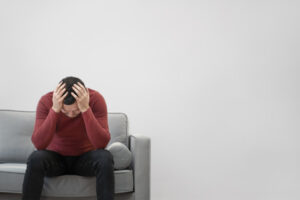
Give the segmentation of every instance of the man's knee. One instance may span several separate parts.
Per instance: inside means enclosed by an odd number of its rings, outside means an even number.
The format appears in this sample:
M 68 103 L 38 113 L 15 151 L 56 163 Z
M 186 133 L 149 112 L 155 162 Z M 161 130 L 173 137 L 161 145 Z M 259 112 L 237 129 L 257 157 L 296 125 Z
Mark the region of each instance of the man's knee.
M 93 157 L 95 162 L 98 162 L 103 167 L 105 167 L 112 168 L 112 167 L 114 163 L 112 154 L 107 150 L 105 149 L 97 149 L 94 151 L 94 155 Z
M 27 165 L 31 167 L 32 168 L 42 168 L 43 166 L 43 161 L 48 160 L 46 159 L 51 159 L 51 153 L 49 151 L 43 150 L 35 150 L 35 151 L 31 153 L 27 160 Z

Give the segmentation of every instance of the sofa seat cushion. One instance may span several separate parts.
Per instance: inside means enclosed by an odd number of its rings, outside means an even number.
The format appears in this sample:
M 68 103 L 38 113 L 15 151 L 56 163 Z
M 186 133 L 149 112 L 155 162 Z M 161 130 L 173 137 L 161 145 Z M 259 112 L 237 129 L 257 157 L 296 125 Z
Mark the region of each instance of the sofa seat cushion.
M 42 194 L 42 196 L 55 197 L 83 197 L 96 196 L 96 177 L 86 177 L 75 175 L 61 175 L 63 176 L 51 177 L 44 177 L 44 184 Z M 27 164 L 17 163 L 0 163 L 0 192 L 13 193 L 22 193 L 22 186 L 25 172 Z M 133 192 L 133 174 L 132 170 L 114 170 L 115 178 L 115 193 Z

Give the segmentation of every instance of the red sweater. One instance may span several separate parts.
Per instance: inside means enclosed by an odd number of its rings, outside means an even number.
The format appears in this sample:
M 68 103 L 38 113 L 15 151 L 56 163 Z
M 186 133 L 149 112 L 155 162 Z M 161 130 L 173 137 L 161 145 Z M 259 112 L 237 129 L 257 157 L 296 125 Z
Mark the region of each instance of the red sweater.
M 37 150 L 46 149 L 54 151 L 66 156 L 77 156 L 82 154 L 85 152 L 101 148 L 105 148 L 110 139 L 110 134 L 108 126 L 108 122 L 106 102 L 101 94 L 95 90 L 88 88 L 90 96 L 89 109 L 73 118 L 68 117 L 63 112 L 56 113 L 52 108 L 52 101 L 53 91 L 47 93 L 41 97 L 38 103 L 36 113 L 36 119 L 33 133 L 31 139 Z

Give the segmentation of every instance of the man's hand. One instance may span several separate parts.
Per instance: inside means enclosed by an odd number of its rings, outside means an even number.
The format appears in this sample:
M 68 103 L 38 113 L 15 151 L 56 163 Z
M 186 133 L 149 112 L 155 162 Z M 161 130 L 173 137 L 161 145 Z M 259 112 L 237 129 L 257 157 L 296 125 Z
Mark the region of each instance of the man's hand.
M 53 93 L 53 97 L 52 100 L 53 104 L 52 109 L 57 113 L 59 113 L 62 107 L 64 98 L 66 97 L 68 93 L 66 92 L 62 97 L 63 92 L 67 89 L 65 89 L 65 83 L 60 82 L 57 86 Z
M 89 93 L 88 89 L 83 86 L 80 82 L 75 83 L 77 84 L 73 84 L 72 89 L 78 94 L 76 95 L 75 93 L 71 92 L 71 94 L 76 100 L 78 107 L 81 112 L 85 112 L 89 107 Z

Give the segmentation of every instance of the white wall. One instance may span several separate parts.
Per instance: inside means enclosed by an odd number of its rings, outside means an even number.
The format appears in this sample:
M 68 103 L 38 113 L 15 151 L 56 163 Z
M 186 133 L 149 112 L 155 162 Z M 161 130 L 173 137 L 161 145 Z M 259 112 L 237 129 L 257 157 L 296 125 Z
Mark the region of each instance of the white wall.
M 91 88 L 98 90 L 105 97 L 109 112 L 126 112 L 130 121 L 130 133 L 149 136 L 152 140 L 152 158 L 151 195 L 153 200 L 193 200 L 197 199 L 210 200 L 299 200 L 300 172 L 299 121 L 300 117 L 299 90 L 300 39 L 299 14 L 300 2 L 291 0 L 274 1 L 260 0 L 236 1 L 232 0 L 182 1 L 98 1 L 84 0 L 80 1 L 2 0 L 0 4 L 0 95 L 1 99 L 0 108 L 10 109 L 35 110 L 37 102 L 41 95 L 55 88 L 59 80 L 68 75 L 78 76 Z

